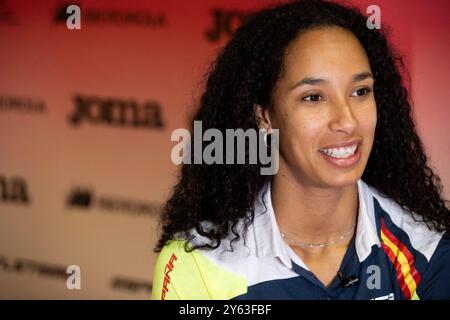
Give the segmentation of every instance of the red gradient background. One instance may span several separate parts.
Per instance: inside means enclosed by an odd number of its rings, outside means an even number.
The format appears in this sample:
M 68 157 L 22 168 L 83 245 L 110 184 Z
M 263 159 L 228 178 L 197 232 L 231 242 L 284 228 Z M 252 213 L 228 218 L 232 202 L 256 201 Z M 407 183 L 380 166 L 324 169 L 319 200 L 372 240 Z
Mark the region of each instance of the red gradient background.
M 82 11 L 81 30 L 68 30 L 64 22 L 55 22 L 54 16 L 67 1 L 2 0 L 0 4 L 0 97 L 19 96 L 44 100 L 46 108 L 44 113 L 34 114 L 0 107 L 0 178 L 9 181 L 17 175 L 25 180 L 30 203 L 26 204 L 0 199 L 0 298 L 70 298 L 149 299 L 155 256 L 152 250 L 158 235 L 158 215 L 140 215 L 127 212 L 107 211 L 94 205 L 87 210 L 67 206 L 67 198 L 74 187 L 85 187 L 94 190 L 95 195 L 161 203 L 166 199 L 176 178 L 177 169 L 170 159 L 171 147 L 170 134 L 174 129 L 185 127 L 201 91 L 205 72 L 219 50 L 229 40 L 225 35 L 217 42 L 206 41 L 205 33 L 213 24 L 212 9 L 243 12 L 256 10 L 276 1 L 211 0 L 181 1 L 118 1 L 103 0 L 77 1 Z M 359 1 L 348 1 L 364 10 L 374 3 L 381 8 L 381 24 L 391 28 L 391 40 L 404 56 L 411 76 L 414 115 L 432 166 L 442 178 L 446 198 L 450 198 L 450 178 L 449 155 L 450 150 L 449 63 L 450 45 L 448 21 L 450 2 L 445 0 L 391 0 Z M 68 117 L 76 110 L 73 98 L 76 94 L 104 98 L 115 97 L 140 103 L 153 99 L 160 104 L 164 127 L 160 129 L 127 128 L 82 122 L 77 128 L 69 124 Z M 112 10 L 148 12 L 165 15 L 164 27 L 145 27 L 130 23 L 92 22 L 83 15 L 88 11 L 108 11 Z M 63 277 L 47 276 L 36 267 L 20 268 L 18 259 L 29 259 L 39 263 L 66 266 L 73 264 L 81 267 L 81 290 L 68 290 Z M 115 286 L 114 280 L 119 275 L 135 285 Z

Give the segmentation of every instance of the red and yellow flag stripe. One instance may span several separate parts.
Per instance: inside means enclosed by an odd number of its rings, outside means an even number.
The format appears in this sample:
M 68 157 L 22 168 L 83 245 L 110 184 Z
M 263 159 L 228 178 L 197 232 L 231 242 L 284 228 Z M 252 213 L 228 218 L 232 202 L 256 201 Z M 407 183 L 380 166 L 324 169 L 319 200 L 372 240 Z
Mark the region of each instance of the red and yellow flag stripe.
M 383 219 L 381 219 L 381 231 L 382 247 L 385 252 L 393 264 L 397 272 L 397 279 L 401 289 L 406 299 L 418 299 L 416 292 L 416 290 L 421 278 L 414 265 L 414 258 L 406 246 L 387 229 Z

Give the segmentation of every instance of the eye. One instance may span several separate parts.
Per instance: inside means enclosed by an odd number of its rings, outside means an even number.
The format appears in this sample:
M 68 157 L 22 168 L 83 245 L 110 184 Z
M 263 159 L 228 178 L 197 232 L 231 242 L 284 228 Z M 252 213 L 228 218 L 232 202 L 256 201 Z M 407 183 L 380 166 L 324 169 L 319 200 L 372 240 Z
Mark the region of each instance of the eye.
M 317 102 L 321 100 L 323 100 L 323 98 L 318 94 L 310 94 L 310 95 L 303 97 L 302 100 L 309 102 Z
M 352 93 L 352 96 L 359 97 L 365 96 L 366 95 L 371 92 L 371 89 L 366 87 L 362 88 L 360 88 L 356 90 Z

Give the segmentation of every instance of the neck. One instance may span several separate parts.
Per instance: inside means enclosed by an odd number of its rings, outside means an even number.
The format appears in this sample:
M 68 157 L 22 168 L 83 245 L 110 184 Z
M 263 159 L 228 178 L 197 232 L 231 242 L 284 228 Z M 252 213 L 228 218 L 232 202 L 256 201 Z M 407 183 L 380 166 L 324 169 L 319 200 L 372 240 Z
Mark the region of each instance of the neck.
M 355 222 L 357 215 L 358 197 L 356 184 L 348 186 L 335 188 L 315 186 L 311 184 L 307 184 L 296 179 L 291 174 L 275 175 L 272 183 L 271 194 L 273 207 L 278 225 L 283 232 L 305 243 L 323 243 L 329 241 L 338 237 L 350 229 Z

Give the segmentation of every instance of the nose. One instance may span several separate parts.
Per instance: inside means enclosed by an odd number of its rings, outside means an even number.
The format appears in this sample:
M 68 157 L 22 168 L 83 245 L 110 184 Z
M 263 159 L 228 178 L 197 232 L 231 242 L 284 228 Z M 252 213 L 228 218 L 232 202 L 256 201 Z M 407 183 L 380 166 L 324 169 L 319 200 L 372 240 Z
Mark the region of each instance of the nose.
M 330 123 L 330 128 L 333 132 L 338 133 L 343 133 L 347 135 L 352 135 L 357 127 L 357 121 L 354 114 L 352 108 L 347 99 L 343 99 L 332 106 L 332 115 Z

